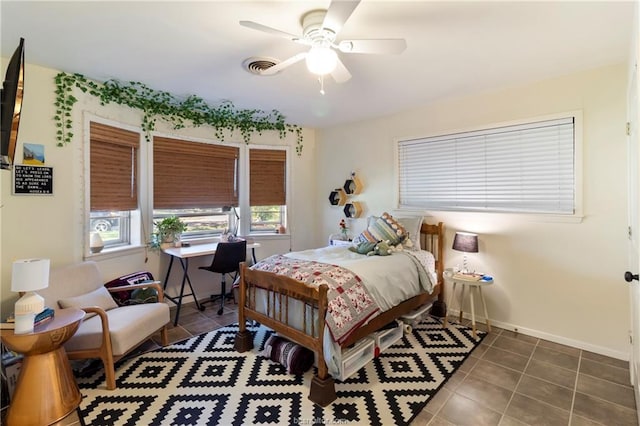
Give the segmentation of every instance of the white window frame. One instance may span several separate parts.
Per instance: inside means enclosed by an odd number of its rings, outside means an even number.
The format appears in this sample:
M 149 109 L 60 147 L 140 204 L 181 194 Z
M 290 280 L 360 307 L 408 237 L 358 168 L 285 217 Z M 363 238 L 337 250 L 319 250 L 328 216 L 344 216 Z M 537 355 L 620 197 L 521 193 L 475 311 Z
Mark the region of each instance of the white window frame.
M 416 207 L 408 207 L 400 205 L 400 181 L 401 173 L 400 168 L 399 147 L 402 142 L 414 140 L 444 137 L 461 133 L 485 131 L 503 127 L 525 125 L 537 122 L 570 118 L 574 118 L 574 214 L 523 212 L 515 212 L 496 210 L 449 209 L 440 211 L 470 213 L 468 212 L 481 213 L 514 215 L 531 218 L 543 218 L 560 221 L 579 222 L 583 217 L 583 180 L 582 175 L 583 153 L 583 122 L 582 111 L 571 111 L 562 113 L 535 117 L 507 122 L 494 123 L 472 128 L 465 128 L 451 131 L 435 133 L 413 137 L 408 137 L 395 140 L 395 179 L 396 184 L 395 191 L 395 204 L 398 210 L 403 211 L 411 210 L 416 211 L 427 211 L 431 209 Z
M 143 239 L 142 209 L 145 205 L 145 195 L 148 191 L 148 180 L 145 172 L 148 159 L 144 134 L 141 128 L 85 112 L 83 119 L 83 138 L 84 150 L 83 154 L 84 166 L 84 216 L 83 227 L 84 259 L 107 258 L 119 254 L 123 251 L 134 249 L 139 250 L 147 246 Z M 138 209 L 130 212 L 130 217 L 128 226 L 129 238 L 128 242 L 106 247 L 99 253 L 90 253 L 90 220 L 90 175 L 90 122 L 94 122 L 135 132 L 140 135 L 140 142 L 138 152 L 138 162 L 137 166 L 138 174 Z
M 284 145 L 270 145 L 253 144 L 249 145 L 245 145 L 244 149 L 241 148 L 241 176 L 239 188 L 240 192 L 239 205 L 240 203 L 240 222 L 239 235 L 264 235 L 267 233 L 261 232 L 251 232 L 251 213 L 249 192 L 250 188 L 249 149 L 265 149 L 282 150 L 286 151 L 286 168 L 285 172 L 286 186 L 286 198 L 285 219 L 283 224 L 286 229 L 286 233 L 289 234 L 289 228 L 288 224 L 291 213 L 291 193 L 292 189 L 291 178 L 291 147 Z M 242 220 L 248 216 L 249 220 Z

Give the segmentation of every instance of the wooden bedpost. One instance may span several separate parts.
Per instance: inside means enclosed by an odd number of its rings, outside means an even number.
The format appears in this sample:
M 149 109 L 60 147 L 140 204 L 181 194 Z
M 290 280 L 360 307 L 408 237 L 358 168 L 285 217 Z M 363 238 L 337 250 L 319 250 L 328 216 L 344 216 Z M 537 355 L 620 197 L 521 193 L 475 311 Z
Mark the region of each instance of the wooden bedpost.
M 444 269 L 444 261 L 443 263 L 444 255 L 444 238 L 445 232 L 443 222 L 439 222 L 437 225 L 437 250 L 438 256 L 436 264 L 437 279 L 440 286 L 440 291 L 437 300 L 433 302 L 433 305 L 430 313 L 435 316 L 440 317 L 445 317 L 447 310 L 444 292 L 444 279 L 443 275 Z
M 244 261 L 240 265 L 240 283 L 239 292 L 238 315 L 238 322 L 239 330 L 235 337 L 234 348 L 236 351 L 241 353 L 253 349 L 253 336 L 251 332 L 246 329 L 246 320 L 244 310 L 246 299 L 246 292 L 245 273 L 246 265 Z
M 317 347 L 315 349 L 317 356 L 318 372 L 312 379 L 310 386 L 309 400 L 323 407 L 325 407 L 332 403 L 337 397 L 335 389 L 335 383 L 333 377 L 328 374 L 328 369 L 324 357 L 323 340 L 325 324 L 325 319 L 327 307 L 327 299 L 328 285 L 322 284 L 318 287 L 319 299 L 317 314 L 318 323 L 317 327 L 318 331 Z

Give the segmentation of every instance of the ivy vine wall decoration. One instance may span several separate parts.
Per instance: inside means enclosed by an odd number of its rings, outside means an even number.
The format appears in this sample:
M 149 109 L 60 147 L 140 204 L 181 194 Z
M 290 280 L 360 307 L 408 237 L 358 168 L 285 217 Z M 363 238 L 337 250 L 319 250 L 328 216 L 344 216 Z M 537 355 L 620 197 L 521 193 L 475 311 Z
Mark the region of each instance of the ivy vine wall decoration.
M 139 82 L 122 82 L 111 80 L 101 83 L 89 79 L 79 73 L 69 74 L 62 72 L 55 76 L 56 92 L 56 112 L 54 119 L 57 129 L 56 137 L 58 147 L 70 143 L 73 137 L 71 112 L 74 105 L 78 100 L 73 94 L 73 89 L 77 88 L 83 92 L 99 98 L 101 105 L 114 103 L 141 110 L 143 114 L 141 126 L 147 141 L 151 139 L 150 135 L 155 128 L 156 119 L 160 118 L 173 125 L 175 129 L 185 128 L 188 122 L 194 127 L 208 125 L 214 128 L 216 138 L 224 140 L 224 129 L 230 132 L 239 131 L 245 143 L 249 143 L 253 134 L 260 134 L 264 131 L 277 131 L 281 140 L 289 133 L 295 132 L 297 136 L 296 151 L 299 157 L 302 152 L 302 128 L 296 125 L 286 123 L 283 115 L 275 109 L 270 113 L 255 109 L 236 109 L 231 101 L 226 101 L 217 107 L 210 106 L 202 99 L 193 94 L 182 101 L 168 92 L 154 90 Z

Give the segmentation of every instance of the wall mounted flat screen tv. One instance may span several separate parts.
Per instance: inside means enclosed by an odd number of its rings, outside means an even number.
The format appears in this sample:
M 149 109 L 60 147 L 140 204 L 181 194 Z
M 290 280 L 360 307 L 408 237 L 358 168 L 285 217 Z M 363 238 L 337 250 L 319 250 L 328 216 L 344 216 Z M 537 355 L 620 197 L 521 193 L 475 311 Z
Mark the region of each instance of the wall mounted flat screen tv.
M 2 169 L 9 169 L 14 162 L 20 118 L 24 89 L 24 39 L 21 37 L 19 45 L 9 62 L 1 92 L 0 115 L 0 131 L 1 135 L 0 144 L 1 149 L 0 154 L 0 165 Z

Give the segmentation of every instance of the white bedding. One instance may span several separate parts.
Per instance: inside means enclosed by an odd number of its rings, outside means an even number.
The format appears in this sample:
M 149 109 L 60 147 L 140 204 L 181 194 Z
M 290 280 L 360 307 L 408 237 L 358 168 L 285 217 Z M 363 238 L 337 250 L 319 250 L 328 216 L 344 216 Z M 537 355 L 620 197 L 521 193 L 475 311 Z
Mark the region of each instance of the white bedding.
M 425 291 L 431 293 L 436 283 L 435 259 L 432 254 L 426 251 L 404 252 L 398 252 L 388 256 L 367 256 L 352 252 L 343 246 L 329 246 L 320 248 L 288 253 L 285 256 L 297 259 L 321 262 L 337 265 L 348 269 L 358 275 L 380 308 L 380 313 L 388 310 L 402 302 Z M 324 348 L 325 360 L 330 374 L 337 377 L 339 370 L 338 359 L 336 355 L 340 349 L 339 345 L 333 340 L 327 327 L 325 327 L 324 340 Z M 256 309 L 264 313 L 266 309 L 267 302 L 263 291 L 258 291 L 256 298 Z M 290 305 L 290 312 L 291 318 L 301 318 L 301 310 Z M 416 263 L 425 266 L 421 274 Z M 301 327 L 302 322 L 300 319 L 300 325 L 288 324 L 294 327 Z
M 402 302 L 424 291 L 431 293 L 436 282 L 435 261 L 432 254 L 426 251 L 406 252 L 398 252 L 388 256 L 367 256 L 356 253 L 343 246 L 328 246 L 319 248 L 285 254 L 285 256 L 297 259 L 321 262 L 337 265 L 348 269 L 358 275 L 382 311 L 388 310 Z M 419 273 L 413 261 L 408 256 L 417 256 L 420 262 L 429 273 L 429 282 L 420 282 Z

